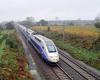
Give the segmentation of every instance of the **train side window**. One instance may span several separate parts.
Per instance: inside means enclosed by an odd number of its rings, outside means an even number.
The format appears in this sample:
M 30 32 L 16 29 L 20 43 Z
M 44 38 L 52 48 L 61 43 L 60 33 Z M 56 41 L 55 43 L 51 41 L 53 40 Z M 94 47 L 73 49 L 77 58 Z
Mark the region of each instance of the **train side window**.
M 35 37 L 35 39 L 39 42 L 41 42 L 41 40 Z

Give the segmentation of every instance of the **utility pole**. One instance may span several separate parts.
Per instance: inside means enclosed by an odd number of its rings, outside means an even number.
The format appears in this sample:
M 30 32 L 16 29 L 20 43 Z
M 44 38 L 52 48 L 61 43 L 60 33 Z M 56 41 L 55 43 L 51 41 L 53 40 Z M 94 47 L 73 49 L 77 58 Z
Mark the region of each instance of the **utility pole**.
M 48 28 L 47 30 L 49 33 L 50 29 L 50 24 L 48 20 Z
M 64 21 L 62 28 L 63 40 L 64 43 L 65 35 L 65 30 L 64 32 L 65 27 L 65 23 Z
M 57 17 L 55 17 L 56 21 L 56 25 L 58 25 L 58 22 L 59 18 Z

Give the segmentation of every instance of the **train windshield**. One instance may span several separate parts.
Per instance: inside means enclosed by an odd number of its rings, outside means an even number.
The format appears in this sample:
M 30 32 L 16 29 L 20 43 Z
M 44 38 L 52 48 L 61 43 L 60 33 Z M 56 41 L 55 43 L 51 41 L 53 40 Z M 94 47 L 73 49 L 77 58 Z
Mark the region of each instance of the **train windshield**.
M 47 47 L 49 52 L 56 52 L 56 50 L 54 46 L 52 45 L 48 45 Z
M 47 46 L 47 48 L 50 53 L 55 52 L 56 52 L 56 49 L 52 41 L 45 41 Z

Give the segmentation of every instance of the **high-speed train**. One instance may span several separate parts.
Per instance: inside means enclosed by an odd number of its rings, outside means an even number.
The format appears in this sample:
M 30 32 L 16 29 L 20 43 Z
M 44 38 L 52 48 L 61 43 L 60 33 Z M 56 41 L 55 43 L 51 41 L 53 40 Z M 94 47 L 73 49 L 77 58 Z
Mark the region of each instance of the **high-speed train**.
M 29 39 L 29 41 L 36 49 L 40 54 L 42 57 L 46 62 L 57 63 L 59 60 L 59 54 L 55 45 L 51 39 L 47 38 L 46 37 L 39 34 L 38 34 L 30 29 L 28 29 L 21 25 L 19 25 L 19 28 L 22 33 L 26 38 L 28 41 Z

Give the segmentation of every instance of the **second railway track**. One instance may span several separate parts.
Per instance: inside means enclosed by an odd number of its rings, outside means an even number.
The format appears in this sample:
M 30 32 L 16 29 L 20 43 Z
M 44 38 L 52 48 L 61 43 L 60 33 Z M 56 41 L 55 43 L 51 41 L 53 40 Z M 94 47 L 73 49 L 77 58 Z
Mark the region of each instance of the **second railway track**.
M 60 80 L 73 80 L 61 67 L 56 63 L 57 66 L 56 67 L 52 67 L 53 72 L 57 75 Z
M 90 73 L 88 69 L 84 68 L 75 60 L 67 55 L 61 51 L 59 50 L 60 57 L 63 62 L 67 64 L 71 67 L 82 76 L 86 79 L 89 80 L 100 80 L 100 76 L 90 71 Z

